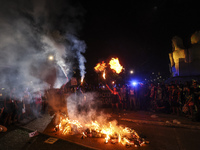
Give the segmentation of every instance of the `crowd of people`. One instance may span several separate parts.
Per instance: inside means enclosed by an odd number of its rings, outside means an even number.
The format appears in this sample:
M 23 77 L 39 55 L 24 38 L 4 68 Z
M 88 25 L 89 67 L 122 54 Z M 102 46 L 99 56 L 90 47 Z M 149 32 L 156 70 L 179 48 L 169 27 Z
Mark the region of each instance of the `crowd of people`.
M 90 85 L 78 87 L 61 87 L 56 93 L 60 95 L 72 93 L 80 91 L 81 94 L 92 91 L 101 93 L 106 91 L 110 92 L 110 96 L 111 100 L 110 103 L 113 110 L 118 112 L 122 110 L 124 111 L 129 110 L 137 111 L 140 110 L 158 112 L 166 113 L 170 114 L 183 115 L 190 118 L 200 121 L 200 87 L 196 80 L 192 80 L 194 81 L 184 83 L 172 82 L 169 84 L 161 83 L 153 84 L 155 83 L 144 84 L 140 83 L 136 85 L 126 85 L 118 86 L 114 85 L 110 86 L 106 84 L 106 86 L 99 86 L 97 87 Z M 23 92 L 17 92 L 15 88 L 10 89 L 12 90 L 4 90 L 4 96 L 0 95 L 0 124 L 6 126 L 12 123 L 19 122 L 24 119 L 28 118 L 29 119 L 35 117 L 41 117 L 42 113 L 46 112 L 48 104 L 52 98 L 56 94 L 46 94 L 49 92 L 42 92 L 38 90 L 37 92 L 30 92 L 27 87 Z M 65 101 L 64 96 L 61 96 L 60 100 Z M 83 95 L 84 101 L 86 101 L 86 97 Z M 50 95 L 50 99 L 49 100 L 48 95 Z
M 37 117 L 41 117 L 41 113 L 43 113 L 46 101 L 45 100 L 45 96 L 42 96 L 42 94 L 40 91 L 34 92 L 30 92 L 28 88 L 26 88 L 23 92 L 19 92 L 14 88 L 10 89 L 12 90 L 4 89 L 1 91 L 0 104 L 0 124 L 3 124 L 4 126 L 8 126 L 14 123 L 18 123 L 24 119 L 29 119 Z
M 113 108 L 126 110 L 136 110 L 134 111 L 143 110 L 157 112 L 161 112 L 170 114 L 183 115 L 190 118 L 195 118 L 195 116 L 199 115 L 200 109 L 200 88 L 197 82 L 198 81 L 192 80 L 194 81 L 182 83 L 172 82 L 169 84 L 161 83 L 153 84 L 155 83 L 143 84 L 141 83 L 137 85 L 133 85 L 127 86 L 128 85 L 123 85 L 120 87 L 114 87 L 113 90 L 107 85 L 106 84 L 107 89 L 111 92 L 112 101 L 111 99 L 112 106 Z

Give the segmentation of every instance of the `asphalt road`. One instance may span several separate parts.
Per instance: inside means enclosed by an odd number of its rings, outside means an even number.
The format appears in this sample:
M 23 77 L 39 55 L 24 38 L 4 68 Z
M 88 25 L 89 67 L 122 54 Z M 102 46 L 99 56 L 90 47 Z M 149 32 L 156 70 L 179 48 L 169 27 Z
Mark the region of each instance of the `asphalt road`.
M 117 150 L 126 149 L 152 150 L 196 150 L 200 148 L 200 141 L 199 143 L 200 135 L 200 130 L 181 128 L 170 127 L 155 125 L 146 124 L 142 124 L 119 120 L 119 124 L 127 126 L 134 129 L 139 134 L 145 137 L 151 143 L 140 147 L 134 148 L 136 147 L 130 147 L 128 148 L 120 144 L 110 144 L 112 143 L 105 144 L 102 138 L 91 138 L 81 139 L 81 135 L 68 135 L 64 136 L 57 133 L 48 131 L 44 134 L 40 134 L 34 137 L 30 138 L 28 134 L 33 131 L 26 129 L 16 126 L 12 126 L 8 128 L 8 132 L 4 133 L 0 133 L 0 150 L 33 150 L 37 149 L 42 150 L 60 150 L 67 149 L 74 150 L 97 149 L 113 149 Z M 59 139 L 53 144 L 49 144 L 44 142 L 50 137 L 55 137 Z M 50 129 L 52 126 L 47 127 Z
M 133 129 L 141 136 L 145 137 L 150 143 L 140 147 L 134 148 L 136 147 L 130 147 L 127 149 L 132 149 L 151 150 L 196 150 L 200 148 L 200 141 L 199 143 L 200 135 L 200 130 L 198 130 L 182 128 L 169 127 L 156 125 L 144 124 L 134 123 L 126 121 L 120 121 L 119 119 L 118 123 L 125 126 L 129 127 Z M 56 133 L 50 133 L 49 131 L 49 135 L 61 138 L 65 140 L 81 144 L 81 145 L 85 145 L 96 149 L 106 149 L 111 150 L 115 149 L 116 150 L 126 149 L 128 148 L 120 144 L 110 144 L 112 143 L 105 144 L 103 140 L 100 138 L 90 138 L 82 139 L 81 140 L 80 135 L 74 135 L 66 136 L 60 135 Z M 48 130 L 47 133 L 48 135 Z
M 125 124 L 134 129 L 140 134 L 146 136 L 147 140 L 151 141 L 150 142 L 150 144 L 145 147 L 144 148 L 144 149 L 155 150 L 196 150 L 200 148 L 200 141 L 199 143 L 200 135 L 200 130 L 189 129 L 183 128 L 178 128 L 162 126 L 145 124 L 140 124 L 122 121 L 118 123 Z
M 55 143 L 51 144 L 47 143 L 44 142 L 50 138 L 50 136 L 42 134 L 40 134 L 36 136 L 31 138 L 29 137 L 29 133 L 32 132 L 32 131 L 22 128 L 15 126 L 16 127 L 12 126 L 8 128 L 10 130 L 6 133 L 1 133 L 0 136 L 0 150 L 65 150 L 69 149 L 70 150 L 88 150 L 91 148 L 86 147 L 76 144 L 64 140 L 58 139 Z

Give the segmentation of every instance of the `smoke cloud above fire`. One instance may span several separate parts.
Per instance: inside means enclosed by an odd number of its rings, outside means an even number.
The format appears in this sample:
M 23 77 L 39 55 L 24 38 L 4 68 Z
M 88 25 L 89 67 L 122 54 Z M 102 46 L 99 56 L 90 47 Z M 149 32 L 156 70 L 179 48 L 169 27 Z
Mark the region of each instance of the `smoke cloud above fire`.
M 109 115 L 103 111 L 100 107 L 102 102 L 101 101 L 98 97 L 98 94 L 95 92 L 90 92 L 82 93 L 79 88 L 76 93 L 72 93 L 66 97 L 68 98 L 66 99 L 61 102 L 56 99 L 55 95 L 51 95 L 52 99 L 48 102 L 51 107 L 51 109 L 55 111 L 56 113 L 55 121 L 55 125 L 57 125 L 59 124 L 61 120 L 59 119 L 64 118 L 62 119 L 68 118 L 71 120 L 75 120 L 82 124 L 82 125 L 90 123 L 93 121 L 96 121 L 100 123 L 100 124 L 104 123 L 108 123 L 108 119 L 110 118 L 110 115 Z M 117 124 L 117 121 L 115 120 L 111 121 L 115 124 Z
M 83 55 L 86 49 L 86 45 L 84 41 L 80 40 L 79 33 L 81 30 L 84 15 L 85 11 L 78 2 L 66 0 L 2 0 L 0 7 L 0 88 L 10 89 L 14 87 L 16 92 L 22 94 L 28 86 L 32 94 L 36 91 L 48 88 L 51 83 L 54 84 L 54 88 L 59 88 L 64 84 L 70 80 L 74 73 L 74 67 L 77 67 L 80 71 L 81 78 L 83 79 L 85 75 L 85 64 L 86 60 Z M 96 93 L 87 93 L 81 94 L 78 92 L 73 93 L 66 98 L 54 90 L 52 90 L 52 94 L 49 89 L 48 100 L 48 107 L 51 108 L 54 114 L 60 112 L 68 115 L 70 119 L 75 119 L 82 123 L 89 122 L 94 119 L 103 122 L 107 119 L 107 116 L 100 111 L 97 111 L 97 106 L 100 106 Z M 47 60 L 50 55 L 55 58 L 51 60 Z M 53 83 L 54 76 L 56 76 L 56 81 Z M 18 95 L 18 99 L 23 95 Z
M 69 118 L 74 120 L 78 120 L 79 122 L 84 124 L 95 120 L 99 121 L 104 122 L 106 121 L 108 117 L 103 112 L 98 110 L 98 108 L 101 104 L 101 103 L 98 97 L 97 93 L 92 92 L 88 92 L 81 95 L 72 94 L 67 98 L 68 116 Z
M 86 61 L 83 55 L 85 52 L 86 46 L 85 42 L 79 39 L 78 35 L 83 21 L 84 9 L 77 3 L 64 0 L 12 0 L 7 1 L 2 0 L 0 7 L 0 70 L 1 86 L 15 87 L 18 90 L 22 90 L 27 87 L 31 87 L 35 90 L 48 87 L 50 85 L 43 79 L 55 68 L 60 70 L 60 72 L 66 76 L 64 79 L 61 77 L 57 77 L 57 87 L 59 87 L 67 81 L 73 75 L 73 71 L 72 67 L 77 63 L 79 67 L 81 76 L 85 76 L 85 68 L 84 64 Z M 54 56 L 54 62 L 49 62 L 48 58 L 49 54 Z

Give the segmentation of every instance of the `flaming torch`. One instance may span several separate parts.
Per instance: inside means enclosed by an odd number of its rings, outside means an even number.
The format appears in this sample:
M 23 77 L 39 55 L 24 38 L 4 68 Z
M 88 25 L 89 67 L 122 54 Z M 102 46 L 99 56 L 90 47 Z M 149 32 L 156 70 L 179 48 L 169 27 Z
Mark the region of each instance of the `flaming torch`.
M 105 80 L 106 78 L 106 74 L 104 69 L 103 75 L 102 75 Z
M 123 66 L 120 65 L 118 58 L 112 58 L 109 63 L 110 64 L 110 68 L 113 70 L 118 74 L 122 71 L 123 67 Z
M 99 72 L 103 72 L 103 75 L 102 76 L 105 81 L 106 77 L 106 72 L 105 71 L 106 67 L 107 67 L 105 62 L 103 60 L 102 63 L 98 63 L 94 68 L 97 73 Z
M 103 72 L 105 69 L 107 67 L 105 62 L 103 60 L 102 63 L 98 63 L 94 68 L 96 72 Z

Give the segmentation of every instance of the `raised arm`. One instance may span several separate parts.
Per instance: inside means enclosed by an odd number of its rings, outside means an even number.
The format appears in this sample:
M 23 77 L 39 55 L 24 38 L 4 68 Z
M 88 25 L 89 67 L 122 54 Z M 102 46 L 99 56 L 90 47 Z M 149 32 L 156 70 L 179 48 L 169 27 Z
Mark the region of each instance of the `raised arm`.
M 107 84 L 106 83 L 107 88 L 111 91 L 112 94 L 113 92 Z

